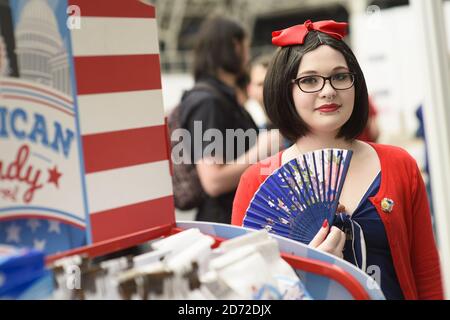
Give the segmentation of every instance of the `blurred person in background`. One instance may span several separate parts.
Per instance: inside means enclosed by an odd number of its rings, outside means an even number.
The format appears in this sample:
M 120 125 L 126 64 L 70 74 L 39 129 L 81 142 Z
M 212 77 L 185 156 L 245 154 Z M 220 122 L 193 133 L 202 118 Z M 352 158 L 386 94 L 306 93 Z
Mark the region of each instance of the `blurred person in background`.
M 359 140 L 367 142 L 377 142 L 378 139 L 380 134 L 379 128 L 377 122 L 377 110 L 372 98 L 369 97 L 369 107 L 368 118 L 367 123 L 363 131 L 357 138 Z
M 240 154 L 237 145 L 244 142 L 235 137 L 232 145 L 226 138 L 226 131 L 230 129 L 235 130 L 253 130 L 257 135 L 258 127 L 238 99 L 239 82 L 243 79 L 249 58 L 249 42 L 246 32 L 240 24 L 234 21 L 223 17 L 215 16 L 207 19 L 201 26 L 197 36 L 194 54 L 193 74 L 195 82 L 194 89 L 184 93 L 181 103 L 180 120 L 181 127 L 187 129 L 192 137 L 191 150 L 191 160 L 196 166 L 197 173 L 206 196 L 203 202 L 198 209 L 196 220 L 224 223 L 230 223 L 231 217 L 232 204 L 237 186 L 241 175 L 250 164 L 261 160 L 259 150 L 263 149 L 270 151 L 277 152 L 280 138 L 277 132 L 264 132 L 258 135 L 256 142 L 245 139 L 245 152 Z M 204 157 L 205 150 L 211 142 L 206 142 L 202 138 L 201 147 L 202 153 L 197 155 L 194 151 L 195 137 L 195 123 L 202 125 L 202 136 L 209 128 L 221 132 L 222 139 L 223 153 Z M 241 102 L 246 99 L 240 92 Z M 231 156 L 233 161 L 229 161 Z
M 250 76 L 248 72 L 244 71 L 239 77 L 237 80 L 236 85 L 236 96 L 237 100 L 240 105 L 245 107 L 248 102 L 250 97 L 249 98 L 248 88 L 250 81 Z M 255 120 L 253 116 L 250 114 L 251 115 L 253 120 Z
M 253 60 L 251 64 L 249 82 L 247 88 L 249 99 L 246 104 L 246 108 L 252 116 L 255 121 L 260 128 L 271 128 L 270 122 L 266 114 L 264 109 L 263 92 L 264 81 L 267 70 L 270 61 L 271 55 L 262 55 Z
M 245 106 L 257 124 L 260 129 L 276 129 L 267 116 L 264 106 L 264 100 L 263 96 L 264 88 L 264 82 L 265 78 L 271 58 L 271 55 L 266 54 L 256 57 L 251 64 L 249 81 L 247 89 L 249 99 Z M 284 149 L 292 145 L 292 142 L 283 137 L 282 140 L 281 148 Z

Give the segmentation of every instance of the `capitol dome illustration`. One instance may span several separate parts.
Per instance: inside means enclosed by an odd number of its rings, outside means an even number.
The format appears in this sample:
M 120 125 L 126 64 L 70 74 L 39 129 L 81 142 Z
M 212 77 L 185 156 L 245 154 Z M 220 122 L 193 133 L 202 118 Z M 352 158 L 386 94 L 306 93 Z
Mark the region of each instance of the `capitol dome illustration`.
M 18 59 L 21 78 L 50 86 L 68 95 L 71 95 L 70 77 L 68 55 L 58 28 L 56 17 L 46 0 L 30 0 L 25 4 L 18 22 L 15 34 L 16 42 L 16 51 Z
M 4 40 L 0 32 L 0 77 L 5 76 L 7 76 L 9 73 L 9 65 L 6 47 Z

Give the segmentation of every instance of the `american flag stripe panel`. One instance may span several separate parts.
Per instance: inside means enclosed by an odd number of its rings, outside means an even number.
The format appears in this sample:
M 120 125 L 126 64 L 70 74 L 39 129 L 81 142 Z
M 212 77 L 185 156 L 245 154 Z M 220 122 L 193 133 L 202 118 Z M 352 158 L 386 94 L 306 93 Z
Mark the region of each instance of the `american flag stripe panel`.
M 157 24 L 155 19 L 137 18 L 125 18 L 85 17 L 81 16 L 81 23 L 82 28 L 72 33 L 72 41 L 74 41 L 73 54 L 79 57 L 85 56 L 141 54 L 158 54 L 159 50 L 157 31 Z M 97 29 L 96 25 L 102 25 L 102 29 Z
M 82 16 L 97 17 L 108 17 L 123 18 L 127 17 L 132 18 L 155 18 L 155 7 L 144 4 L 142 1 L 116 0 L 68 0 L 69 5 L 76 5 L 80 7 L 82 11 Z
M 85 167 L 86 173 L 90 173 L 119 168 L 127 166 L 132 166 L 156 161 L 167 160 L 167 147 L 162 143 L 157 143 L 165 140 L 166 134 L 165 126 L 154 126 L 137 129 L 132 129 L 121 131 L 102 133 L 83 136 L 83 149 L 85 153 Z M 153 147 L 144 148 L 143 146 L 150 145 L 153 140 Z M 102 150 L 102 154 L 98 154 L 98 150 Z
M 100 212 L 91 216 L 91 223 L 95 231 L 94 234 L 94 242 L 98 242 L 106 239 L 110 239 L 116 237 L 121 234 L 129 235 L 140 230 L 144 230 L 143 226 L 160 226 L 173 222 L 167 217 L 174 214 L 173 212 L 167 209 L 173 207 L 173 196 L 168 196 L 152 200 L 136 203 L 128 206 L 118 207 Z
M 68 4 L 80 6 L 81 12 L 81 29 L 71 31 L 77 87 L 81 131 L 82 135 L 88 205 L 90 213 L 93 243 L 126 235 L 156 226 L 175 222 L 171 180 L 169 167 L 166 131 L 164 125 L 164 111 L 162 101 L 160 66 L 156 21 L 154 8 L 138 1 L 70 0 Z
M 160 69 L 159 55 L 153 54 L 143 55 L 91 56 L 75 57 L 75 70 L 77 81 L 77 91 L 79 95 L 130 91 L 149 90 L 161 89 L 161 75 L 152 71 Z M 119 39 L 114 40 L 119 42 Z M 140 39 L 135 40 L 140 42 Z
M 92 173 L 87 175 L 87 187 L 89 194 L 95 193 L 95 197 L 89 197 L 89 206 L 93 214 L 110 209 L 135 203 L 142 202 L 168 196 L 172 194 L 172 190 L 170 177 L 167 161 L 160 161 L 151 163 Z
M 162 95 L 161 90 L 146 90 L 144 91 L 138 91 L 107 93 L 102 94 L 82 95 L 78 97 L 78 105 L 80 112 L 81 131 L 83 135 L 87 135 L 112 131 L 119 131 L 134 128 L 140 128 L 150 126 L 159 126 L 164 125 L 164 115 Z M 114 114 L 114 117 L 104 117 L 105 114 Z M 148 106 L 151 101 L 151 107 Z

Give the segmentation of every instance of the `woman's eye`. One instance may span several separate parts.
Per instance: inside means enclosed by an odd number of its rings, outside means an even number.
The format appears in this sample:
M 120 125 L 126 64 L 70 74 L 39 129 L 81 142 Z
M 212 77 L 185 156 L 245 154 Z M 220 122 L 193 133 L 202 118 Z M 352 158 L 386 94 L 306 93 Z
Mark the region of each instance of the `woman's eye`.
M 343 74 L 337 74 L 333 76 L 333 80 L 340 81 L 346 81 L 349 77 L 349 75 L 345 73 L 341 73 Z
M 318 81 L 316 77 L 307 77 L 300 80 L 301 85 L 302 84 L 314 84 L 318 82 L 316 81 Z

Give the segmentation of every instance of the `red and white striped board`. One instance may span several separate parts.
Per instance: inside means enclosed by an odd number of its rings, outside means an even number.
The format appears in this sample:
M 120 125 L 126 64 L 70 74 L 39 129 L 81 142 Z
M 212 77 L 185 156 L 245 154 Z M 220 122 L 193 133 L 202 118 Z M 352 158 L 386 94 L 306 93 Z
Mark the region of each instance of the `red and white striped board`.
M 0 3 L 0 243 L 18 246 L 32 247 L 53 254 L 89 244 L 124 238 L 151 228 L 175 224 L 175 219 L 166 126 L 164 118 L 157 27 L 155 8 L 138 0 L 31 0 L 23 1 L 9 0 Z
M 79 6 L 81 13 L 81 28 L 71 30 L 72 47 L 76 79 L 78 110 L 83 151 L 88 205 L 93 242 L 99 242 L 133 233 L 159 225 L 175 223 L 168 147 L 163 105 L 157 27 L 154 8 L 137 0 L 69 0 L 67 4 Z

